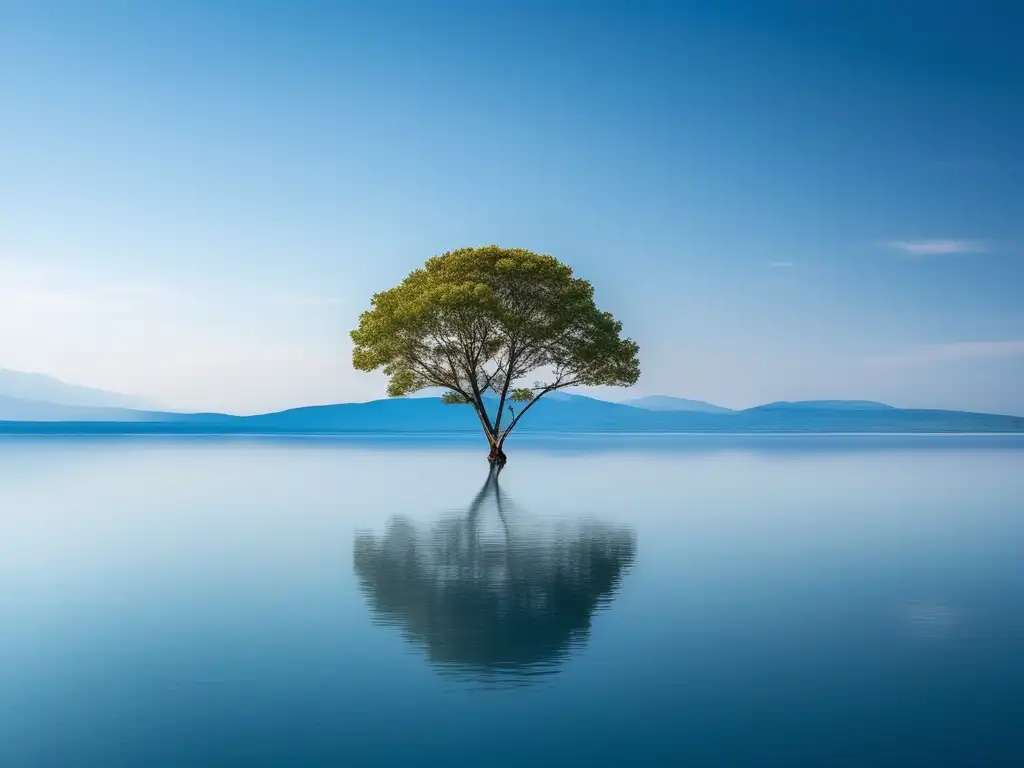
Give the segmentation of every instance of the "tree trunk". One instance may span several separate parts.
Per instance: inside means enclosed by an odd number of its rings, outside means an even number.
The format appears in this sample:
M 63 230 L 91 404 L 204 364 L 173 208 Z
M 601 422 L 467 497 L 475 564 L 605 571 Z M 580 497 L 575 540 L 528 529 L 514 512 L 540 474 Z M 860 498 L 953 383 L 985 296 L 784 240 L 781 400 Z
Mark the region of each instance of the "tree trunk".
M 489 463 L 494 467 L 503 467 L 507 461 L 507 457 L 503 450 L 503 441 L 497 442 L 489 439 L 490 447 L 490 452 L 488 458 Z

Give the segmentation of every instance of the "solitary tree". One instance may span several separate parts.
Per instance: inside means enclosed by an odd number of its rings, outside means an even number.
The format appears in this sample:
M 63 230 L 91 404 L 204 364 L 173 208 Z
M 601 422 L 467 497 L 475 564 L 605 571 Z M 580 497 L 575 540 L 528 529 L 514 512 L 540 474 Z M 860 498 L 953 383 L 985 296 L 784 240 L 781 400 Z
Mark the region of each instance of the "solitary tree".
M 573 276 L 572 269 L 551 256 L 523 250 L 490 247 L 457 249 L 430 259 L 396 287 L 373 296 L 371 309 L 361 315 L 358 329 L 352 332 L 354 368 L 365 371 L 380 369 L 389 377 L 388 396 L 403 396 L 428 387 L 444 387 L 444 403 L 469 405 L 475 410 L 490 447 L 489 462 L 501 466 L 506 462 L 504 442 L 523 416 L 542 396 L 565 387 L 585 385 L 630 386 L 639 378 L 638 345 L 621 334 L 621 323 L 595 306 L 591 283 Z M 492 419 L 483 400 L 490 392 L 498 399 Z

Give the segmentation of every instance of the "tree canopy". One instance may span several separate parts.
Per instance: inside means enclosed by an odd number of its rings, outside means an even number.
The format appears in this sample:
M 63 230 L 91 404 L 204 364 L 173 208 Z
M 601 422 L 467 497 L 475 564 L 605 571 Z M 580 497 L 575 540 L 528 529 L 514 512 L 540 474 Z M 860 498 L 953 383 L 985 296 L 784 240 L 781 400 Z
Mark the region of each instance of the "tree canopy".
M 454 250 L 432 258 L 394 288 L 374 295 L 371 309 L 361 315 L 358 328 L 352 332 L 354 367 L 365 372 L 380 369 L 389 377 L 388 396 L 402 396 L 430 387 L 446 388 L 445 402 L 473 405 L 490 444 L 492 460 L 504 461 L 503 442 L 525 412 L 544 395 L 569 386 L 630 386 L 639 378 L 638 344 L 621 336 L 621 323 L 595 305 L 593 286 L 553 257 L 524 250 L 489 246 Z M 490 391 L 499 399 L 493 420 L 482 400 Z M 505 407 L 511 412 L 508 422 L 502 426 Z

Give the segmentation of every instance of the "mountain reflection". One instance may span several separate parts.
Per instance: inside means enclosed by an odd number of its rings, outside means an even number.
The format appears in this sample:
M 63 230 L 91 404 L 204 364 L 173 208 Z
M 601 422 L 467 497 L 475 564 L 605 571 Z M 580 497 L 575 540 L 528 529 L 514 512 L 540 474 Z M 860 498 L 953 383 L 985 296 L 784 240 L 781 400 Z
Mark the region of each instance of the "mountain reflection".
M 557 671 L 558 666 L 587 640 L 592 614 L 609 604 L 635 556 L 636 540 L 631 528 L 609 526 L 592 520 L 556 523 L 529 518 L 502 491 L 493 471 L 466 511 L 444 519 L 429 530 L 419 530 L 407 518 L 393 518 L 383 536 L 357 532 L 354 545 L 354 568 L 377 622 L 402 629 L 407 641 L 424 648 L 431 662 L 441 670 L 484 683 L 523 683 Z

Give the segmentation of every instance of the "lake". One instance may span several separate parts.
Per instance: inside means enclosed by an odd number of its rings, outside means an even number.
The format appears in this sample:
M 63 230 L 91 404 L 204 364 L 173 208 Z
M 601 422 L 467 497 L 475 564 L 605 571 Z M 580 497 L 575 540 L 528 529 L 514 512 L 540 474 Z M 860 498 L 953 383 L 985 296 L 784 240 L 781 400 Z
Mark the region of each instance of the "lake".
M 82 766 L 766 766 L 1024 766 L 1024 439 L 1010 436 L 934 437 L 532 437 L 509 443 L 510 462 L 497 480 L 489 478 L 481 438 L 0 438 L 0 764 L 6 768 Z

